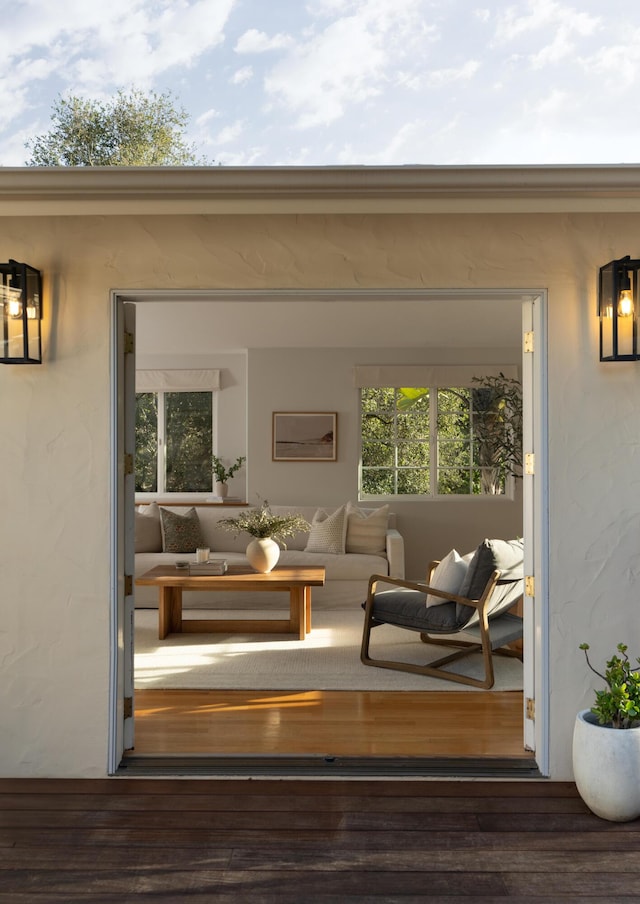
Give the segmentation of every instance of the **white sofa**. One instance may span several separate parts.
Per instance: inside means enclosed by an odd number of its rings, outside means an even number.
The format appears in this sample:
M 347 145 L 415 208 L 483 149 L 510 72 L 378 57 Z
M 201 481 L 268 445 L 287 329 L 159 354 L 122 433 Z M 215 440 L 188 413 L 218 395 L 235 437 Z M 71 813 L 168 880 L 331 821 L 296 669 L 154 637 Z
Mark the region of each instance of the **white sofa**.
M 404 578 L 404 541 L 396 526 L 395 515 L 387 510 L 384 515 L 385 524 L 382 538 L 372 536 L 380 548 L 375 555 L 373 548 L 367 550 L 366 530 L 364 543 L 362 527 L 364 522 L 373 526 L 373 522 L 381 523 L 380 506 L 376 509 L 350 505 L 345 507 L 345 553 L 305 552 L 310 533 L 302 532 L 287 540 L 287 548 L 281 551 L 279 564 L 305 564 L 324 565 L 326 570 L 325 586 L 313 589 L 313 608 L 338 608 L 361 604 L 366 597 L 368 578 L 375 573 Z M 210 548 L 212 558 L 225 558 L 230 565 L 237 563 L 247 564 L 245 551 L 251 537 L 246 534 L 236 535 L 219 526 L 220 519 L 233 517 L 240 512 L 239 508 L 226 505 L 167 505 L 160 501 L 154 506 L 137 505 L 136 510 L 135 578 L 159 564 L 174 565 L 176 561 L 195 561 L 195 553 L 163 552 L 159 509 L 165 506 L 173 513 L 186 514 L 191 507 L 196 509 L 205 546 Z M 264 595 L 199 591 L 185 591 L 183 597 L 184 608 L 264 608 Z M 135 589 L 135 604 L 137 608 L 157 608 L 157 589 L 138 585 Z M 316 506 L 272 506 L 273 513 L 296 512 L 311 523 L 318 510 Z M 289 605 L 285 595 L 273 593 L 273 603 L 278 605 Z M 336 511 L 336 507 L 322 509 L 330 516 Z M 369 522 L 369 516 L 377 510 L 379 514 Z M 362 552 L 348 551 L 354 549 L 366 549 Z

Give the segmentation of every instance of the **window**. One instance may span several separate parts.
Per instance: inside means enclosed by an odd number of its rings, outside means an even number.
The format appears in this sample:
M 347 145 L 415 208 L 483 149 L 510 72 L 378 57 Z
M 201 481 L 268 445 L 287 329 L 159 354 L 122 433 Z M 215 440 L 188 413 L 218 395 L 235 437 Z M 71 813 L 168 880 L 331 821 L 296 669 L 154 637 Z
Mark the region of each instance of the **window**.
M 136 394 L 136 453 L 135 486 L 136 492 L 176 493 L 181 492 L 212 492 L 213 409 L 211 392 L 161 392 Z
M 172 493 L 211 492 L 213 483 L 212 456 L 216 444 L 214 390 L 218 388 L 218 371 L 171 371 L 139 371 L 136 376 L 136 444 L 135 489 L 137 493 Z
M 520 382 L 501 373 L 483 378 L 472 378 L 472 385 L 409 388 L 370 386 L 361 386 L 361 447 L 360 494 L 363 498 L 381 496 L 447 496 L 504 495 L 510 491 L 512 476 L 517 475 L 521 462 L 522 412 Z

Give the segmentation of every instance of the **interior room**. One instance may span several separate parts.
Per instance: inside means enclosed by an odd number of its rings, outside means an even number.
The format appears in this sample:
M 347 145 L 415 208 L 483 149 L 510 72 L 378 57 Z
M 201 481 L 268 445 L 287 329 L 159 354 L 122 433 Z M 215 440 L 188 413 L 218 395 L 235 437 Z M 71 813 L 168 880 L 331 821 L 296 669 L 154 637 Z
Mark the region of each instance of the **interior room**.
M 486 537 L 509 538 L 523 536 L 523 500 L 519 481 L 505 495 L 446 498 L 362 498 L 358 479 L 361 456 L 359 392 L 354 375 L 356 367 L 412 366 L 485 366 L 522 373 L 522 300 L 505 292 L 460 295 L 378 290 L 374 293 L 284 292 L 201 293 L 180 296 L 143 294 L 136 298 L 136 370 L 218 370 L 220 388 L 215 394 L 215 452 L 228 463 L 245 456 L 246 462 L 229 484 L 232 497 L 250 505 L 301 506 L 332 510 L 349 502 L 374 509 L 388 503 L 403 541 L 404 576 L 424 581 L 428 563 L 455 549 L 467 554 Z M 356 624 L 343 655 L 351 659 L 348 671 L 329 655 L 321 661 L 315 687 L 297 680 L 293 647 L 302 662 L 313 648 L 318 652 L 340 646 L 342 614 L 321 589 L 312 590 L 313 626 L 305 640 L 283 637 L 185 635 L 183 657 L 167 651 L 176 638 L 157 639 L 157 615 L 146 587 L 136 593 L 135 754 L 283 755 L 523 757 L 521 664 L 514 658 L 495 687 L 487 691 L 422 676 L 366 667 L 359 658 L 361 606 L 348 614 Z M 337 416 L 336 459 L 324 461 L 276 461 L 272 453 L 273 412 L 332 412 Z M 262 687 L 260 671 L 252 683 L 247 654 L 256 642 L 286 658 L 287 679 Z M 190 504 L 212 498 L 213 492 L 191 496 L 136 495 L 136 504 L 179 502 Z M 203 616 L 197 594 L 185 594 L 185 618 Z M 214 654 L 224 642 L 233 644 L 233 669 Z M 233 606 L 246 616 L 255 604 L 236 595 Z M 468 730 L 457 735 L 454 725 L 475 723 L 471 747 Z M 412 730 L 398 731 L 398 718 Z M 450 718 L 452 712 L 465 713 L 465 719 Z

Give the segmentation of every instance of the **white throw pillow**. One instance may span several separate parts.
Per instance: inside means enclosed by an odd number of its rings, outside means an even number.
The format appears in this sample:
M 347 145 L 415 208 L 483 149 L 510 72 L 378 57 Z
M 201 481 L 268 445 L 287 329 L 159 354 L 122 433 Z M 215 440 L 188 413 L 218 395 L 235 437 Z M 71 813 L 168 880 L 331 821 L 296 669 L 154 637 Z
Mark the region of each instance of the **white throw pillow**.
M 313 518 L 305 551 L 316 553 L 327 553 L 341 555 L 345 553 L 346 528 L 347 528 L 346 507 L 343 505 L 330 515 L 324 510 L 318 509 Z
M 139 507 L 135 511 L 135 552 L 162 552 L 162 539 L 159 506 L 154 502 L 148 505 Z
M 388 522 L 389 506 L 385 505 L 372 511 L 363 510 L 349 501 L 347 509 L 346 553 L 386 556 L 386 535 Z
M 461 557 L 454 548 L 439 562 L 434 571 L 430 583 L 433 588 L 456 595 L 459 593 L 468 570 L 470 560 L 469 556 Z M 448 599 L 428 594 L 426 601 L 427 608 L 448 602 Z

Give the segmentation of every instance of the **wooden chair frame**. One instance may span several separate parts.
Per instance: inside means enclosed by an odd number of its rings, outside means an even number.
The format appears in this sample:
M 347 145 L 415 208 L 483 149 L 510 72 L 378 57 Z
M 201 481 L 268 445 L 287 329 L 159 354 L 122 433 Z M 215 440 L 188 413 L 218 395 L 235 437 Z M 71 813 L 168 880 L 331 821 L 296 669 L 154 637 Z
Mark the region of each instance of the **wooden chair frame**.
M 520 651 L 506 648 L 505 644 L 510 643 L 522 637 L 522 619 L 505 611 L 491 618 L 487 611 L 491 597 L 500 579 L 500 571 L 494 571 L 488 581 L 480 598 L 476 600 L 458 596 L 433 588 L 427 583 L 415 582 L 382 575 L 372 575 L 369 581 L 365 609 L 365 616 L 361 649 L 361 662 L 366 665 L 421 674 L 489 690 L 494 684 L 493 652 L 522 659 Z M 419 632 L 421 641 L 430 644 L 458 648 L 455 652 L 421 665 L 392 660 L 374 659 L 369 652 L 371 630 L 377 625 L 388 622 L 376 622 L 373 612 L 376 589 L 380 582 L 425 593 L 477 609 L 479 622 L 470 627 L 453 629 L 444 636 L 435 636 L 420 629 L 403 625 L 396 626 Z M 477 652 L 482 654 L 485 677 L 478 679 L 453 673 L 441 667 Z M 477 641 L 452 639 L 457 632 L 479 637 Z M 438 562 L 431 562 L 427 576 L 429 581 Z M 522 600 L 521 596 L 508 606 L 512 608 Z

